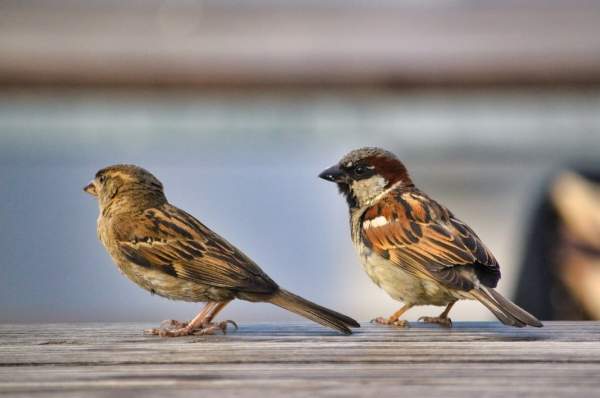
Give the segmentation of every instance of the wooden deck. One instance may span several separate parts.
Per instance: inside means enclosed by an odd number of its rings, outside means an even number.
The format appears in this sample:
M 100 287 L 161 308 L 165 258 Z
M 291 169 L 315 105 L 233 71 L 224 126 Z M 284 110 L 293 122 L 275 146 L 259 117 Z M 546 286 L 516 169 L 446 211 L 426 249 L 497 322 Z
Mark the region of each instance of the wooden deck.
M 138 324 L 90 324 L 0 325 L 0 395 L 46 397 L 112 396 L 143 397 L 181 396 L 258 397 L 285 396 L 387 396 L 502 397 L 518 395 L 547 397 L 562 396 L 598 396 L 600 392 L 600 323 L 550 322 L 542 329 L 513 329 L 494 323 L 457 323 L 452 331 L 418 323 L 408 330 L 365 324 L 353 336 L 345 337 L 310 324 L 241 324 L 240 329 L 227 335 L 166 339 L 142 335 L 141 330 L 152 325 Z

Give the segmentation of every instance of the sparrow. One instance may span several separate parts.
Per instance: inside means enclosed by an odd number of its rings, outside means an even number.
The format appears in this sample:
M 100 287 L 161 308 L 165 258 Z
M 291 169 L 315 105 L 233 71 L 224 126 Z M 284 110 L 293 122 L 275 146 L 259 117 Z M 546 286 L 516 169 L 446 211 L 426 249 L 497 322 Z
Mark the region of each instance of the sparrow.
M 420 317 L 421 321 L 452 327 L 452 322 L 448 315 L 454 304 L 460 299 L 477 300 L 485 306 L 504 324 L 517 327 L 532 326 L 541 327 L 542 323 L 532 315 L 505 298 L 495 290 L 501 275 L 498 263 L 493 255 L 471 228 L 459 219 L 449 210 L 416 187 L 403 163 L 392 153 L 382 149 L 366 147 L 350 152 L 334 166 L 322 172 L 318 177 L 337 184 L 340 192 L 346 198 L 350 212 L 351 237 L 363 267 L 370 278 L 390 296 L 405 305 L 388 318 L 380 317 L 372 320 L 377 323 L 403 327 L 408 326 L 408 322 L 399 318 L 413 306 L 425 305 L 446 306 L 445 310 L 437 317 Z
M 206 303 L 198 315 L 189 322 L 165 321 L 161 327 L 145 331 L 151 334 L 170 337 L 197 334 L 211 334 L 219 330 L 226 332 L 228 323 L 236 324 L 228 320 L 216 324 L 211 321 L 231 300 L 238 299 L 254 302 L 268 302 L 345 334 L 351 334 L 350 327 L 359 327 L 358 323 L 349 317 L 323 307 L 282 289 L 255 263 L 237 248 L 189 214 L 168 202 L 163 190 L 163 184 L 147 170 L 133 165 L 113 165 L 100 170 L 83 190 L 97 198 L 99 205 L 99 216 L 97 222 L 97 233 L 100 240 L 122 273 L 136 284 L 152 293 L 174 300 Z

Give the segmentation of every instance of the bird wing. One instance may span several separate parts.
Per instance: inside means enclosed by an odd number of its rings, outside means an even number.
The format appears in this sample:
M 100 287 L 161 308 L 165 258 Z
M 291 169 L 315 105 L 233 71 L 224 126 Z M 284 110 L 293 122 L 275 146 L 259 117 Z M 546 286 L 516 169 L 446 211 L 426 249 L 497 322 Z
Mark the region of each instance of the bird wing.
M 125 258 L 140 266 L 160 271 L 175 277 L 216 287 L 227 288 L 244 292 L 263 293 L 271 293 L 277 289 L 277 284 L 266 275 L 253 261 L 231 244 L 187 213 L 170 205 L 165 205 L 160 208 L 148 209 L 134 221 L 113 224 L 118 248 Z
M 469 291 L 476 285 L 472 276 L 474 272 L 479 282 L 488 287 L 495 287 L 500 277 L 498 262 L 475 233 L 465 224 L 456 218 L 445 208 L 420 191 L 398 191 L 392 192 L 370 208 L 366 210 L 362 218 L 361 231 L 363 240 L 373 251 L 416 276 L 432 279 L 448 287 Z

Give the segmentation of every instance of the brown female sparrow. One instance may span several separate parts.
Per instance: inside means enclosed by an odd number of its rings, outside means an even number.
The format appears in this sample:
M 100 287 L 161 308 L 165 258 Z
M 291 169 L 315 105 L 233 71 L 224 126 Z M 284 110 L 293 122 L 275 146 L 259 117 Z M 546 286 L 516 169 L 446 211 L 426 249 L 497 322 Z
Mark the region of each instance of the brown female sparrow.
M 474 232 L 447 209 L 415 187 L 403 163 L 390 152 L 377 148 L 362 148 L 349 153 L 336 165 L 322 172 L 318 177 L 337 183 L 340 191 L 346 198 L 350 209 L 351 236 L 363 266 L 370 278 L 393 298 L 403 302 L 404 306 L 390 317 L 374 319 L 377 323 L 407 326 L 407 321 L 398 318 L 410 308 L 417 305 L 447 306 L 440 316 L 419 318 L 425 322 L 451 326 L 449 311 L 458 299 L 476 299 L 488 308 L 504 324 L 519 327 L 527 325 L 542 327 L 541 321 L 502 296 L 494 290 L 500 278 L 499 266 L 495 258 Z
M 234 298 L 255 302 L 268 302 L 346 334 L 352 333 L 349 327 L 360 327 L 356 321 L 346 316 L 313 303 L 282 289 L 249 258 L 235 247 L 187 213 L 168 203 L 163 191 L 163 184 L 148 171 L 133 165 L 114 165 L 98 171 L 94 180 L 83 189 L 98 199 L 100 211 L 97 228 L 99 238 L 123 274 L 138 285 L 154 294 L 175 300 L 207 303 L 198 315 L 188 323 L 172 321 L 164 327 L 148 331 L 163 336 L 178 336 L 196 334 L 211 334 L 218 330 L 226 331 L 228 320 L 214 325 L 211 320 Z

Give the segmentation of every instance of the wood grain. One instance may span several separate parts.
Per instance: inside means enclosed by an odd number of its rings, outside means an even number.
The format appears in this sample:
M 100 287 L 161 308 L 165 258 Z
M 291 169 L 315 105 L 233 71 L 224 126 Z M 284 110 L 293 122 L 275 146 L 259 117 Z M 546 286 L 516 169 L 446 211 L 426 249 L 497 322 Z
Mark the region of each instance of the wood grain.
M 476 396 L 497 397 L 519 394 L 530 396 L 591 396 L 600 393 L 600 322 L 550 322 L 542 329 L 513 329 L 495 323 L 457 323 L 451 331 L 430 325 L 414 324 L 409 330 L 366 324 L 353 335 L 346 337 L 317 326 L 301 323 L 267 324 L 241 324 L 239 330 L 225 335 L 166 339 L 144 335 L 140 332 L 151 324 L 72 324 L 0 325 L 0 395 L 77 397 L 84 396 L 181 396 L 218 394 L 222 397 L 259 396 L 365 396 L 373 393 L 382 396 L 413 394 L 420 396 Z

